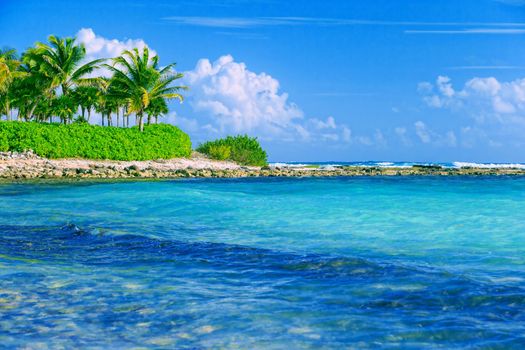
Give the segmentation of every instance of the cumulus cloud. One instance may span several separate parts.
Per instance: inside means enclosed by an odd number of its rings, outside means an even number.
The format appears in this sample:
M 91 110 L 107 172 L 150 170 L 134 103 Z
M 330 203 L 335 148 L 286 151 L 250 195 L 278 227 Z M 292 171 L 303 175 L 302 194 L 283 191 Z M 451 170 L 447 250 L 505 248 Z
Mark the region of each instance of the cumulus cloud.
M 346 125 L 337 123 L 336 119 L 332 116 L 325 118 L 305 118 L 303 111 L 294 103 L 289 100 L 288 94 L 280 90 L 280 82 L 275 78 L 265 73 L 257 73 L 249 70 L 245 63 L 235 61 L 231 55 L 225 55 L 213 62 L 206 58 L 199 60 L 194 69 L 185 73 L 185 83 L 191 87 L 188 93 L 188 100 L 193 110 L 199 117 L 199 123 L 206 123 L 214 128 L 218 134 L 237 133 L 248 133 L 266 140 L 294 141 L 299 140 L 308 141 L 343 142 L 347 143 L 352 142 L 352 134 L 350 128 Z
M 450 78 L 443 76 L 438 76 L 436 83 L 438 89 L 443 96 L 450 97 L 454 96 L 455 92 L 450 82 Z
M 257 74 L 247 69 L 244 63 L 235 62 L 231 55 L 224 55 L 214 62 L 204 59 L 199 60 L 194 70 L 186 72 L 185 81 L 191 87 L 190 96 L 190 102 L 196 112 L 204 113 L 211 117 L 218 125 L 220 131 L 248 132 L 256 130 L 267 135 L 281 135 L 295 130 L 294 120 L 303 118 L 303 112 L 294 104 L 288 100 L 288 95 L 279 91 L 279 81 L 264 73 Z
M 446 109 L 454 112 L 461 116 L 465 115 L 473 119 L 473 125 L 462 129 L 460 133 L 461 139 L 458 143 L 465 147 L 472 147 L 477 140 L 491 146 L 502 145 L 494 139 L 499 139 L 507 143 L 522 143 L 525 130 L 525 78 L 508 81 L 500 81 L 494 77 L 475 77 L 465 82 L 462 88 L 458 89 L 453 88 L 450 78 L 439 76 L 434 84 L 426 82 L 418 84 L 418 91 L 422 94 L 424 102 L 431 108 L 440 109 Z M 456 143 L 455 135 L 449 135 L 450 143 Z
M 108 39 L 96 34 L 95 33 L 92 28 L 82 28 L 76 35 L 77 41 L 85 45 L 87 56 L 91 58 L 112 58 L 118 56 L 125 50 L 130 50 L 137 47 L 140 50 L 148 46 L 142 39 L 129 39 L 121 41 L 116 39 Z M 152 51 L 152 55 L 156 55 L 156 51 Z
M 520 120 L 525 123 L 525 78 L 507 82 L 501 82 L 493 77 L 483 78 L 477 77 L 473 78 L 466 82 L 463 88 L 459 90 L 454 89 L 448 77 L 439 76 L 436 81 L 435 85 L 427 82 L 419 84 L 418 89 L 423 95 L 423 99 L 430 107 L 437 108 L 448 108 L 456 110 L 465 110 L 479 120 L 482 120 L 488 117 L 493 117 L 503 122 L 508 121 L 510 122 Z
M 130 39 L 122 40 L 105 38 L 96 34 L 92 28 L 81 28 L 76 35 L 77 42 L 84 44 L 86 51 L 86 62 L 91 60 L 103 58 L 110 59 L 119 56 L 123 51 L 137 48 L 140 50 L 148 46 L 142 39 Z M 93 75 L 98 75 L 109 76 L 110 72 L 105 69 L 101 69 Z M 155 51 L 150 49 L 150 55 L 156 55 Z

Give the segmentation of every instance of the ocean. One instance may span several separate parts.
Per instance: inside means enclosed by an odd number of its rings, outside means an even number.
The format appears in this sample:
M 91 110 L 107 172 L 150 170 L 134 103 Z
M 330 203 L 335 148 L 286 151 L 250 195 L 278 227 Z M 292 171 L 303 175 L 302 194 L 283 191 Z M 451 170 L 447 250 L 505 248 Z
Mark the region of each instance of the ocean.
M 377 167 L 399 167 L 404 168 L 416 166 L 440 166 L 444 168 L 453 168 L 470 167 L 495 169 L 502 168 L 508 168 L 525 169 L 525 163 L 481 163 L 460 161 L 448 162 L 419 162 L 397 161 L 394 162 L 390 161 L 355 161 L 349 162 L 329 161 L 327 162 L 273 162 L 269 164 L 274 167 L 292 167 L 318 166 L 321 168 L 331 168 L 341 166 Z
M 384 348 L 421 349 L 523 349 L 525 345 L 525 177 L 429 177 L 403 177 L 204 179 L 164 181 L 0 184 L 0 348 L 11 349 L 317 349 Z

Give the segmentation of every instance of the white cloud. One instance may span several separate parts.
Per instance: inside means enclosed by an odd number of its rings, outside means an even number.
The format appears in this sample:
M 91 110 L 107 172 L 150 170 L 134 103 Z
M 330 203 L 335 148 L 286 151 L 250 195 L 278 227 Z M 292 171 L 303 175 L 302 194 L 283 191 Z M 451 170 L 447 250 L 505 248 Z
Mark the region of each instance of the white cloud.
M 335 120 L 332 116 L 329 116 L 326 121 L 320 120 L 315 118 L 311 118 L 309 122 L 313 123 L 315 128 L 318 129 L 336 129 L 336 125 Z
M 492 77 L 483 78 L 477 77 L 471 79 L 466 82 L 461 90 L 455 90 L 450 82 L 450 78 L 439 76 L 435 85 L 426 82 L 419 84 L 418 91 L 423 94 L 423 99 L 430 107 L 437 108 L 447 108 L 464 112 L 465 111 L 479 122 L 486 122 L 487 120 L 496 121 L 503 124 L 525 124 L 525 78 L 507 82 L 500 82 L 496 78 Z
M 87 56 L 93 58 L 112 58 L 118 56 L 125 50 L 130 50 L 134 48 L 141 50 L 148 45 L 141 39 L 129 39 L 122 41 L 115 39 L 108 39 L 98 35 L 90 28 L 82 28 L 76 35 L 77 41 L 85 45 Z M 150 53 L 156 55 L 155 50 Z
M 420 138 L 421 142 L 426 143 L 430 143 L 431 139 L 431 137 L 424 122 L 420 121 L 418 121 L 414 124 L 416 131 L 416 135 Z
M 325 134 L 321 134 L 321 138 L 324 140 L 337 141 L 339 140 L 339 135 L 334 133 L 329 133 Z
M 184 80 L 191 88 L 189 95 L 191 104 L 196 112 L 206 114 L 216 123 L 221 131 L 246 132 L 256 131 L 267 136 L 276 136 L 295 131 L 294 121 L 303 117 L 303 112 L 294 104 L 288 101 L 288 94 L 279 92 L 279 81 L 264 73 L 257 74 L 247 69 L 244 63 L 235 62 L 232 56 L 226 54 L 213 63 L 206 59 L 199 60 L 194 70 L 186 72 Z
M 86 51 L 86 57 L 85 62 L 101 58 L 110 59 L 119 56 L 123 51 L 137 48 L 140 50 L 148 46 L 142 39 L 129 39 L 121 41 L 121 40 L 105 38 L 95 33 L 92 28 L 83 28 L 76 34 L 77 42 L 84 44 Z M 91 75 L 95 76 L 110 76 L 109 70 L 102 68 Z M 152 56 L 157 55 L 155 51 L 150 49 L 150 55 Z
M 450 82 L 450 78 L 449 78 L 445 76 L 438 76 L 436 83 L 438 89 L 441 93 L 443 95 L 447 97 L 451 97 L 453 96 L 455 92 Z
M 249 70 L 245 63 L 235 61 L 231 55 L 224 55 L 214 62 L 207 59 L 200 59 L 194 69 L 185 73 L 185 84 L 191 87 L 187 98 L 200 123 L 207 123 L 215 128 L 218 134 L 246 133 L 268 140 L 294 141 L 301 140 L 310 142 L 321 141 L 350 143 L 352 139 L 351 130 L 344 124 L 339 125 L 333 116 L 329 116 L 325 119 L 313 118 L 304 118 L 304 113 L 297 105 L 289 101 L 288 94 L 281 91 L 279 81 L 266 73 L 256 73 Z
M 496 96 L 501 89 L 501 85 L 498 80 L 492 77 L 487 78 L 474 78 L 468 81 L 465 85 L 465 94 L 468 94 L 468 92 L 474 92 L 480 95 L 489 96 Z

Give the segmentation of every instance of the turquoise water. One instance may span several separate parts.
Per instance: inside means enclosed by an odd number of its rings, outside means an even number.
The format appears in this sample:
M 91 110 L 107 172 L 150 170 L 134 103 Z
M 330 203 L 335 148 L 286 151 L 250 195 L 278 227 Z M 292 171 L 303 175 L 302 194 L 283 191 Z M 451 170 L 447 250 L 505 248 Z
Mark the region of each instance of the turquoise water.
M 436 178 L 430 177 L 208 180 L 63 184 L 0 184 L 0 348 L 42 349 L 77 348 L 110 349 L 150 348 L 167 349 L 261 349 L 429 348 L 524 349 L 525 341 L 525 178 L 489 177 Z

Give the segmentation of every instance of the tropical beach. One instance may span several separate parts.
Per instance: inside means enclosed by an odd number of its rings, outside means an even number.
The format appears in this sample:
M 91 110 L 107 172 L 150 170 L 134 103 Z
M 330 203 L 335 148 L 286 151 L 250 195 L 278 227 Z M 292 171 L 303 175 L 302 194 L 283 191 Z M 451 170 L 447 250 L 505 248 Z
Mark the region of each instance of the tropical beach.
M 525 346 L 525 73 L 520 57 L 525 57 L 525 3 L 513 0 L 439 1 L 378 0 L 370 1 L 179 1 L 29 1 L 0 3 L 0 349 L 34 350 L 55 349 L 521 349 Z
M 189 158 L 160 159 L 147 161 L 122 161 L 75 159 L 50 159 L 42 158 L 31 152 L 24 153 L 0 153 L 0 181 L 47 180 L 132 179 L 130 180 L 146 179 L 207 178 L 281 177 L 326 177 L 349 176 L 521 176 L 525 175 L 525 168 L 519 164 L 484 165 L 484 164 L 445 167 L 440 165 L 393 165 L 389 166 L 371 165 L 336 165 L 324 166 L 313 164 L 296 165 L 292 164 L 279 164 L 262 167 L 252 166 L 244 166 L 231 161 L 211 159 L 195 151 Z

